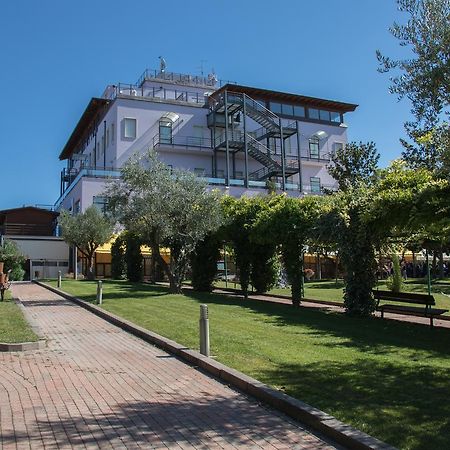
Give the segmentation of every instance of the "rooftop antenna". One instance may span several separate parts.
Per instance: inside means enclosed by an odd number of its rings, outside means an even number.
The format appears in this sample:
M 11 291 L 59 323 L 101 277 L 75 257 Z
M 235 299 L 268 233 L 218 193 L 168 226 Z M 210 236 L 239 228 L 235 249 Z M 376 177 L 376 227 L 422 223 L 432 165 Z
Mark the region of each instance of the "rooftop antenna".
M 201 59 L 200 62 L 200 67 L 199 65 L 201 76 L 204 76 L 204 63 L 208 62 L 206 61 L 208 60 Z
M 214 68 L 212 68 L 211 73 L 208 74 L 208 82 L 214 87 L 218 80 Z
M 166 63 L 165 59 L 161 56 L 157 57 L 160 59 L 160 72 L 163 73 L 165 72 L 166 67 Z

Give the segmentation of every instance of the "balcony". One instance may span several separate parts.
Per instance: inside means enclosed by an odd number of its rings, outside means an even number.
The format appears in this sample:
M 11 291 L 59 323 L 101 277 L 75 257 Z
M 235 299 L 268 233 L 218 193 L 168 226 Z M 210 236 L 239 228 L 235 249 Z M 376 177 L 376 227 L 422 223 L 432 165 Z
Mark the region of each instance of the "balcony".
M 192 136 L 181 136 L 177 134 L 172 136 L 171 138 L 163 136 L 157 134 L 152 138 L 153 148 L 157 149 L 162 147 L 166 148 L 170 147 L 175 148 L 194 149 L 198 150 L 213 151 L 211 138 L 196 137 Z
M 0 235 L 5 235 L 36 236 L 55 236 L 55 224 L 33 224 L 11 223 L 4 223 L 0 228 Z

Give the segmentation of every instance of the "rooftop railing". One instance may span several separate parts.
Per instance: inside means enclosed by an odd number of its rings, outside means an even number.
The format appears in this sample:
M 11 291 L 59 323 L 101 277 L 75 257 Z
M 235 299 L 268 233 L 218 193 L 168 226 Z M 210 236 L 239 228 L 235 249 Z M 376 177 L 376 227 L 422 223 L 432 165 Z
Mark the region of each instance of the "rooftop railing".
M 218 88 L 226 84 L 236 84 L 236 82 L 217 79 L 214 73 L 207 76 L 201 76 L 171 72 L 151 69 L 146 69 L 139 78 L 135 84 L 140 87 L 147 80 L 154 80 L 169 81 L 173 83 L 190 86 L 208 87 L 213 88 Z
M 141 86 L 130 84 L 119 83 L 118 85 L 108 85 L 101 97 L 108 100 L 113 100 L 119 96 L 134 97 L 146 99 L 158 99 L 162 101 L 172 101 L 202 105 L 206 105 L 208 101 L 208 96 L 200 92 L 193 92 L 181 89 L 171 89 L 162 87 L 148 86 Z

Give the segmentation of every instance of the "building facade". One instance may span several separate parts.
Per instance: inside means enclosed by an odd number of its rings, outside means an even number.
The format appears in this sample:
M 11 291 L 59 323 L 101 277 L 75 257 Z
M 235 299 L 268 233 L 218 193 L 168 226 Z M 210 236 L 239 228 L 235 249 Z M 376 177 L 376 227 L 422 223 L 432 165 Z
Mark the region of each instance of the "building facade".
M 135 84 L 108 85 L 101 97 L 91 99 L 60 155 L 67 163 L 61 174 L 60 195 L 55 204 L 56 209 L 64 208 L 75 212 L 83 211 L 93 203 L 102 209 L 106 202 L 102 194 L 107 178 L 120 177 L 120 167 L 134 154 L 154 148 L 162 160 L 171 167 L 191 170 L 211 186 L 225 191 L 234 196 L 255 195 L 266 192 L 269 186 L 294 196 L 322 193 L 325 188 L 334 189 L 337 185 L 325 169 L 333 152 L 347 143 L 344 115 L 355 110 L 358 105 L 273 91 L 218 81 L 214 74 L 204 77 L 167 72 L 163 67 L 158 71 L 146 70 Z
M 35 278 L 56 278 L 60 270 L 65 275 L 69 269 L 69 247 L 58 234 L 57 218 L 59 213 L 45 208 L 27 206 L 0 211 L 0 237 L 14 241 L 26 259 L 25 268 L 25 279 L 31 280 Z

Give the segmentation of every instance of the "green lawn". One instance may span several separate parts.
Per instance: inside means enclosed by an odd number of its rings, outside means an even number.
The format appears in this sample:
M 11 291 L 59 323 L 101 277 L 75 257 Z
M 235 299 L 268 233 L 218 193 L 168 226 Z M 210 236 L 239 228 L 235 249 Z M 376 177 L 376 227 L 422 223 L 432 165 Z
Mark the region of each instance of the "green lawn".
M 342 280 L 336 281 L 312 281 L 305 283 L 305 298 L 343 303 L 343 289 L 344 285 Z M 445 315 L 450 315 L 450 298 L 446 295 L 450 295 L 450 283 L 442 281 L 432 283 L 432 293 L 436 301 L 436 307 L 449 310 Z M 422 280 L 415 279 L 409 280 L 404 284 L 404 291 L 427 294 L 427 284 Z M 273 288 L 269 293 L 271 294 L 290 296 L 290 289 Z M 239 285 L 232 282 L 228 282 L 228 288 L 235 288 L 239 289 Z M 225 282 L 219 281 L 214 284 L 218 287 L 225 287 Z M 379 282 L 379 289 L 386 289 L 386 282 Z
M 185 296 L 169 294 L 165 287 L 104 280 L 104 308 L 151 330 L 192 348 L 198 348 L 199 303 L 208 303 L 210 310 L 211 350 L 218 360 L 317 407 L 366 432 L 402 449 L 450 449 L 450 334 L 449 330 L 372 318 L 364 319 L 353 318 L 340 314 L 303 308 L 296 310 L 289 306 L 272 304 L 214 294 L 203 294 L 187 291 Z M 96 287 L 95 282 L 64 280 L 63 285 L 64 290 L 87 300 L 94 300 Z
M 24 317 L 22 312 L 18 306 L 13 302 L 9 291 L 5 291 L 5 299 L 2 303 L 0 300 L 0 342 L 5 343 L 9 343 L 30 342 L 38 340 L 38 338 L 32 330 L 30 326 Z

